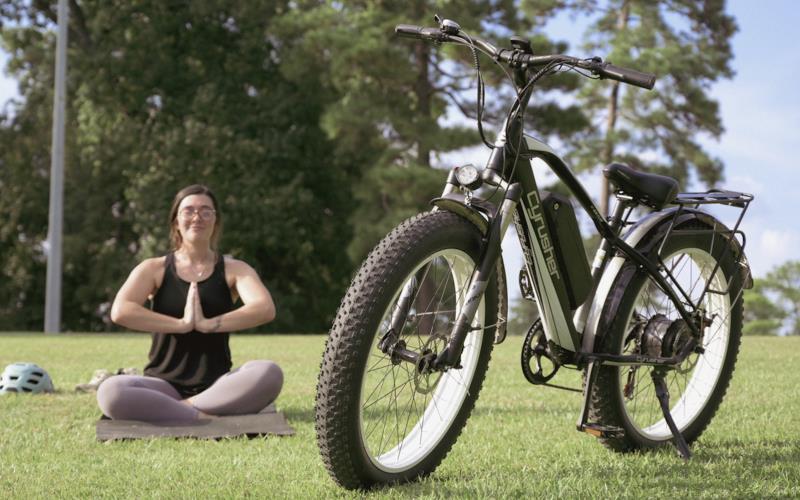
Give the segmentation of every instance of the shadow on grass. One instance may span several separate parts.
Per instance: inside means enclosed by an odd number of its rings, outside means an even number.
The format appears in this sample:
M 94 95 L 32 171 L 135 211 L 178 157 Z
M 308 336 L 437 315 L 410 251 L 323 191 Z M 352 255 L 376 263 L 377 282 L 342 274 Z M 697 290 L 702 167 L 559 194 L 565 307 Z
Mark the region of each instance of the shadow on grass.
M 592 461 L 579 464 L 563 463 L 559 466 L 558 475 L 567 481 L 576 492 L 591 484 L 592 478 L 603 475 L 612 480 L 627 477 L 630 473 L 641 474 L 643 469 L 652 468 L 651 474 L 647 473 L 630 483 L 632 489 L 641 493 L 657 491 L 668 492 L 676 490 L 695 491 L 702 487 L 705 494 L 714 497 L 724 497 L 737 492 L 744 492 L 747 485 L 762 482 L 778 489 L 768 490 L 781 496 L 795 492 L 791 485 L 786 490 L 787 482 L 775 482 L 774 471 L 787 465 L 800 463 L 800 438 L 787 436 L 786 439 L 764 439 L 753 442 L 734 439 L 695 445 L 696 453 L 690 461 L 684 461 L 678 457 L 675 448 L 671 445 L 652 450 L 642 450 L 619 454 L 609 451 L 608 460 Z M 369 493 L 394 494 L 417 497 L 437 496 L 446 491 L 447 496 L 466 498 L 480 493 L 480 488 L 456 474 L 442 471 L 437 471 L 426 478 L 413 482 L 373 488 Z M 498 472 L 508 472 L 506 465 L 498 464 Z M 519 492 L 510 484 L 511 490 L 503 493 L 514 495 Z M 741 479 L 741 483 L 731 482 L 731 475 Z M 585 477 L 586 486 L 579 484 L 583 482 Z
M 762 439 L 755 442 L 746 442 L 739 439 L 727 440 L 705 444 L 698 453 L 697 458 L 704 462 L 719 462 L 734 459 L 745 459 L 749 465 L 758 466 L 766 466 L 776 464 L 800 464 L 800 437 L 788 435 L 780 439 Z

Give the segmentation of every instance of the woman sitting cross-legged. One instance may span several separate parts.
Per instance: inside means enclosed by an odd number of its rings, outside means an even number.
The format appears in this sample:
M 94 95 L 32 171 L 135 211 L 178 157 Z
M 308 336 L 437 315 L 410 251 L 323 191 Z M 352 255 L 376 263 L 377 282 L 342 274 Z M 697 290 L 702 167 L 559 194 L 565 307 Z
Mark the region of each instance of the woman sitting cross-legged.
M 134 269 L 117 294 L 111 310 L 111 318 L 115 323 L 133 330 L 153 332 L 149 361 L 142 376 L 118 375 L 105 380 L 98 389 L 97 399 L 102 412 L 110 418 L 156 422 L 192 421 L 202 417 L 257 413 L 277 398 L 283 383 L 283 373 L 276 363 L 264 360 L 249 361 L 233 371 L 228 332 L 262 325 L 275 319 L 275 308 L 271 296 L 253 268 L 244 262 L 224 257 L 215 249 L 221 228 L 221 215 L 214 195 L 206 186 L 192 185 L 177 193 L 170 213 L 171 235 L 174 250 L 165 256 L 145 260 Z M 152 301 L 152 310 L 143 306 L 149 296 Z M 241 307 L 233 308 L 237 297 L 243 302 Z

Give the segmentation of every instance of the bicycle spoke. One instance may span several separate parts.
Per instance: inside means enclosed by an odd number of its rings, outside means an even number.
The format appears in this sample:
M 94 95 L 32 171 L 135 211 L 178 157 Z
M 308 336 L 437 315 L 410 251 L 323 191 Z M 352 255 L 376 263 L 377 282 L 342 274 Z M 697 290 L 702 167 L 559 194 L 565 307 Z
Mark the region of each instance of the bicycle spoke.
M 396 387 L 391 390 L 393 391 L 388 392 L 374 401 L 368 405 L 366 405 L 362 406 L 362 411 L 367 409 L 373 406 L 384 399 L 390 395 L 394 394 L 396 389 Z M 410 379 L 399 387 L 401 388 L 410 383 Z M 385 412 L 387 410 L 384 410 L 384 414 Z M 388 406 L 391 407 L 391 405 Z
M 380 389 L 390 373 L 392 372 L 392 367 L 388 367 L 391 369 L 386 372 L 378 383 L 372 391 L 366 399 L 365 397 L 365 401 L 369 401 L 374 393 Z M 362 406 L 362 408 L 368 406 L 370 405 L 364 405 L 366 406 Z
M 713 257 L 702 250 L 690 250 L 681 252 L 662 261 L 662 274 L 668 277 L 671 284 L 683 290 L 685 300 L 691 301 L 685 307 L 702 307 L 704 312 L 714 320 L 706 327 L 703 337 L 704 354 L 691 354 L 678 369 L 667 371 L 666 385 L 670 398 L 673 418 L 685 425 L 693 420 L 706 403 L 711 388 L 702 385 L 722 369 L 730 330 L 730 318 L 739 296 L 711 295 L 700 296 L 705 289 L 724 290 L 728 289 L 722 269 L 718 268 Z M 619 370 L 619 390 L 625 390 L 629 396 L 622 395 L 626 411 L 634 425 L 646 433 L 655 432 L 659 437 L 667 430 L 649 375 L 652 370 L 638 369 L 630 378 L 633 386 L 625 389 L 628 382 L 627 372 Z M 631 317 L 624 331 L 633 332 L 638 321 L 650 322 L 657 314 L 664 314 L 669 321 L 675 321 L 681 318 L 676 307 L 664 291 L 659 288 L 651 278 L 645 278 L 631 313 Z M 637 353 L 637 342 L 626 336 L 625 343 L 618 352 L 626 354 Z M 650 334 L 664 335 L 653 330 Z
M 462 401 L 469 393 L 468 386 L 475 369 L 480 343 L 475 341 L 483 332 L 469 331 L 463 347 L 462 363 L 468 370 L 451 369 L 447 372 L 418 373 L 415 363 L 394 360 L 379 350 L 378 343 L 386 334 L 392 322 L 400 322 L 404 325 L 396 340 L 403 340 L 405 349 L 418 353 L 428 352 L 436 356 L 447 343 L 447 338 L 464 304 L 475 264 L 460 254 L 441 253 L 433 256 L 421 263 L 401 287 L 406 289 L 413 278 L 414 291 L 408 295 L 408 310 L 405 318 L 397 317 L 399 298 L 388 308 L 373 341 L 367 364 L 364 368 L 364 383 L 361 401 L 361 435 L 376 463 L 401 464 L 437 445 L 443 433 L 451 424 Z M 479 313 L 472 325 L 484 323 L 483 312 Z

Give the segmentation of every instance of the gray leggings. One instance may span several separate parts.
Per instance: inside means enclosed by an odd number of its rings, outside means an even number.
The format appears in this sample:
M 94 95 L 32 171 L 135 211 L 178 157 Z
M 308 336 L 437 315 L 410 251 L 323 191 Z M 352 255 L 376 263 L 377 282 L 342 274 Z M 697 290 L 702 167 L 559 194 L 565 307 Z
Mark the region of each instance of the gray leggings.
M 112 376 L 100 384 L 97 394 L 98 404 L 105 415 L 113 419 L 134 420 L 156 422 L 169 422 L 189 421 L 197 419 L 200 412 L 212 415 L 233 415 L 257 413 L 277 398 L 283 383 L 283 373 L 279 366 L 272 361 L 257 360 L 249 362 L 217 379 L 208 389 L 184 401 L 177 390 L 164 380 L 154 377 L 127 375 Z

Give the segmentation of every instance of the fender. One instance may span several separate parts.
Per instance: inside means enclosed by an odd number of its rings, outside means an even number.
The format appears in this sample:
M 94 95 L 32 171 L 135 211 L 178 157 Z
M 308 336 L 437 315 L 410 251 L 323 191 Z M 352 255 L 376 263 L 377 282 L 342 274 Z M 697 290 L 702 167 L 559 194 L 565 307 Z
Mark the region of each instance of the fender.
M 582 341 L 582 351 L 586 353 L 594 352 L 594 346 L 597 336 L 603 333 L 599 331 L 599 321 L 613 284 L 627 259 L 625 255 L 618 252 L 608 264 L 602 275 L 587 315 Z M 666 232 L 678 207 L 672 207 L 661 211 L 653 212 L 636 222 L 625 235 L 622 239 L 631 247 L 639 249 L 640 243 L 648 237 L 660 231 Z M 684 208 L 681 214 L 675 222 L 679 224 L 694 218 L 698 219 L 712 228 L 725 227 L 722 223 L 710 214 L 697 210 Z M 749 264 L 737 239 L 734 237 L 729 240 L 733 245 L 740 264 L 740 274 L 744 288 L 752 288 L 753 282 Z M 580 332 L 580 318 L 581 308 L 575 314 L 576 327 Z
M 468 205 L 465 194 L 452 192 L 430 201 L 435 210 L 439 209 L 452 212 L 470 221 L 480 230 L 481 234 L 486 237 L 489 227 L 489 219 L 495 215 L 496 208 L 492 203 L 478 198 L 473 198 Z M 495 271 L 497 278 L 499 294 L 498 299 L 498 313 L 495 337 L 495 344 L 502 343 L 506 337 L 506 332 L 508 312 L 508 298 L 507 283 L 504 262 L 501 254 L 497 261 Z
M 457 214 L 473 223 L 481 232 L 484 236 L 487 234 L 489 226 L 489 219 L 495 215 L 496 208 L 492 203 L 478 198 L 471 198 L 469 205 L 464 194 L 456 192 L 452 192 L 430 201 L 436 208 L 446 210 Z

